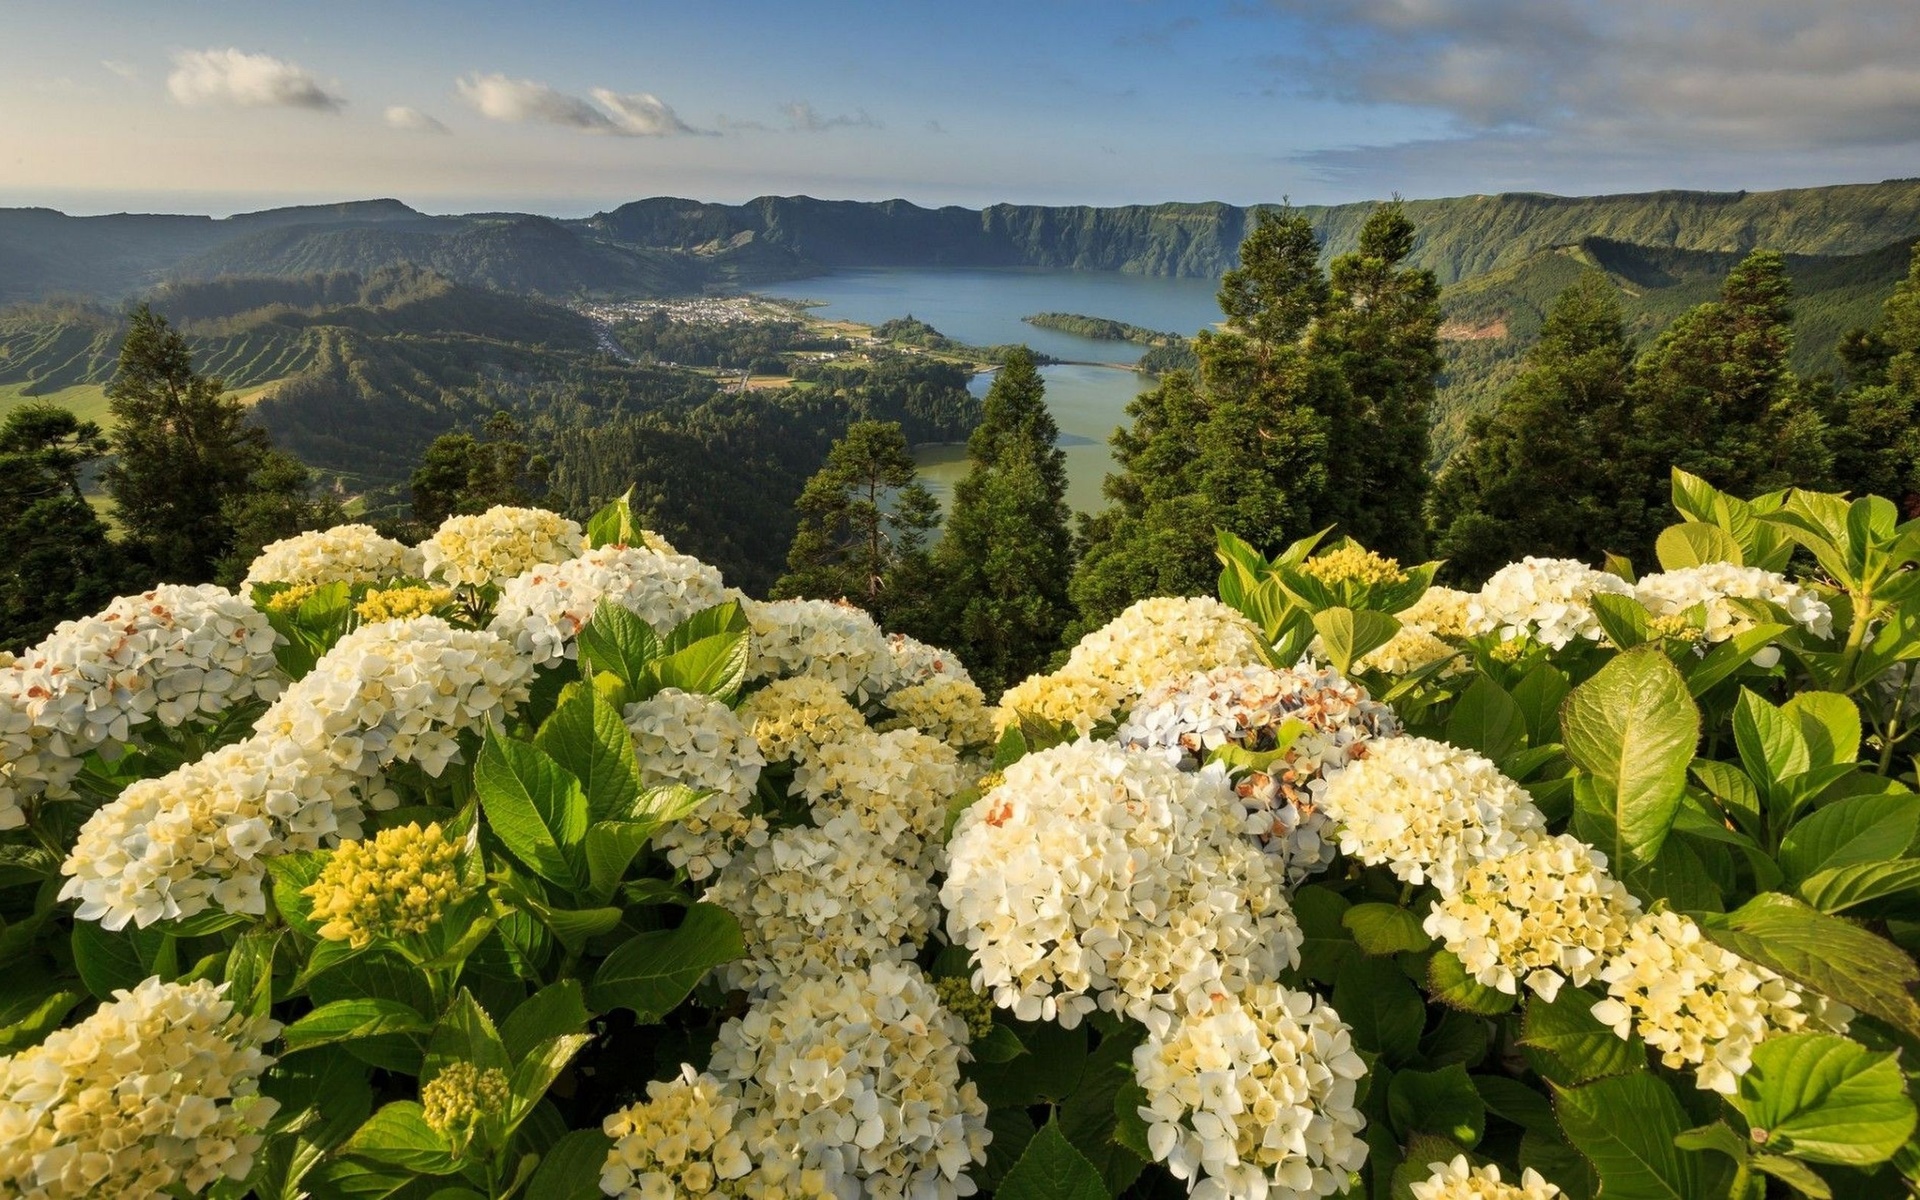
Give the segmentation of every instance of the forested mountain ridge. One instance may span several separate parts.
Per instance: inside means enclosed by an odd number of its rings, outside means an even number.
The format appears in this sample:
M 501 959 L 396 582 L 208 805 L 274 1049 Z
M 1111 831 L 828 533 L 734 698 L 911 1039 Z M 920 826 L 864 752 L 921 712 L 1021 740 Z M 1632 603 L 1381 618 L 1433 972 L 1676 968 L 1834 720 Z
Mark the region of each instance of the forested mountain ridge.
M 642 199 L 579 221 L 506 213 L 428 216 L 392 199 L 273 210 L 221 218 L 127 214 L 72 218 L 47 209 L 0 209 L 0 303 L 70 295 L 117 301 L 174 279 L 376 270 L 402 261 L 430 267 L 459 282 L 562 297 L 593 293 L 669 295 L 856 266 L 988 267 L 1021 266 L 1213 278 L 1231 267 L 1256 209 L 1219 203 L 1173 203 L 1111 207 L 1011 205 L 925 208 L 903 200 L 872 202 L 764 196 L 737 206 L 674 198 Z M 1856 255 L 1920 235 L 1920 179 L 1736 194 L 1678 191 L 1579 198 L 1523 193 L 1408 201 L 1405 209 L 1419 231 L 1412 260 L 1447 284 L 1523 262 L 1536 252 L 1594 237 L 1651 247 L 1736 254 L 1762 246 L 1802 255 Z M 1332 256 L 1350 249 L 1372 203 L 1301 207 Z

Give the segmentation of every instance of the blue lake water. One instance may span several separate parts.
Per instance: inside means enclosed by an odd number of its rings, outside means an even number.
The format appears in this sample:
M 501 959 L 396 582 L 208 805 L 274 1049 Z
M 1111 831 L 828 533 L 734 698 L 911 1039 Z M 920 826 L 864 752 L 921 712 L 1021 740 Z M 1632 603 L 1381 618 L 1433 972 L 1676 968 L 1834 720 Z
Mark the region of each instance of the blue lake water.
M 1216 281 L 1147 277 L 1115 273 L 1012 269 L 862 269 L 758 288 L 761 294 L 816 303 L 818 316 L 874 324 L 910 314 L 963 343 L 983 345 L 1023 342 L 1042 354 L 1079 363 L 1132 364 L 1144 350 L 1130 343 L 1090 339 L 1027 325 L 1021 317 L 1049 310 L 1104 317 L 1159 330 L 1192 333 L 1219 320 Z M 1059 425 L 1069 473 L 1069 501 L 1077 511 L 1093 511 L 1101 506 L 1100 483 L 1113 466 L 1107 438 L 1124 421 L 1126 404 L 1154 380 L 1117 366 L 1063 365 L 1043 367 L 1049 405 Z M 966 469 L 964 446 L 930 446 L 915 454 L 929 487 L 942 499 Z M 973 384 L 982 395 L 991 379 L 981 375 Z

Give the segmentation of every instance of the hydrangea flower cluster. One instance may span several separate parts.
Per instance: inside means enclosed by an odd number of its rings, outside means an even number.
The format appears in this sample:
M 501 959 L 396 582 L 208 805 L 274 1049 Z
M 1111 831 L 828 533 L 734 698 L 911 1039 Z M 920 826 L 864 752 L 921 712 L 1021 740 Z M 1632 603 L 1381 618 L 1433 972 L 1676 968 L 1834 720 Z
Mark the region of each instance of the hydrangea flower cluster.
M 273 699 L 283 683 L 273 652 L 278 639 L 266 617 L 236 595 L 216 586 L 163 585 L 142 594 L 118 598 L 98 615 L 61 623 L 47 638 L 0 669 L 0 830 L 24 824 L 23 801 L 39 796 L 65 797 L 85 755 L 94 749 L 126 745 L 140 726 L 150 721 L 172 728 L 256 698 Z
M 818 759 L 822 747 L 853 737 L 867 728 L 865 719 L 851 704 L 836 685 L 824 679 L 808 676 L 778 680 L 746 697 L 737 711 L 738 718 L 747 726 L 768 762 L 790 761 L 801 765 Z
M 1352 543 L 1309 557 L 1298 566 L 1303 574 L 1330 585 L 1348 584 L 1379 585 L 1404 583 L 1409 577 L 1401 568 L 1397 560 L 1383 556 Z
M 1618 953 L 1639 910 L 1638 900 L 1607 873 L 1605 856 L 1571 835 L 1533 837 L 1511 854 L 1477 861 L 1464 872 L 1456 889 L 1445 889 L 1422 925 L 1428 934 L 1441 939 L 1478 983 L 1512 995 L 1520 981 L 1550 1003 L 1565 982 L 1581 987 L 1599 976 L 1605 960 Z
M 511 579 L 541 565 L 560 562 L 580 556 L 586 549 L 586 540 L 578 523 L 544 509 L 498 506 L 480 514 L 451 516 L 419 547 L 423 573 L 457 587 L 476 587 Z
M 352 777 L 286 743 L 257 737 L 221 749 L 160 778 L 137 781 L 87 819 L 61 869 L 69 877 L 60 894 L 62 899 L 78 898 L 77 919 L 98 921 L 109 930 L 190 916 L 216 905 L 228 912 L 259 914 L 265 912 L 265 860 L 287 852 L 317 849 L 336 838 L 359 836 L 362 810 Z
M 362 623 L 371 623 L 432 615 L 453 605 L 455 597 L 451 589 L 427 586 L 402 586 L 384 589 L 369 590 L 355 607 L 354 612 Z
M 1071 727 L 1085 734 L 1162 680 L 1229 665 L 1251 665 L 1261 662 L 1262 633 L 1245 616 L 1213 599 L 1160 597 L 1138 601 L 1102 628 L 1087 635 L 1073 648 L 1065 665 L 1054 674 L 1034 676 L 1010 689 L 1001 699 L 997 725 L 1002 728 L 1015 724 L 1022 713 Z
M 1692 919 L 1668 910 L 1639 917 L 1619 950 L 1600 971 L 1610 996 L 1593 1007 L 1593 1016 L 1624 1038 L 1637 1032 L 1669 1068 L 1694 1067 L 1698 1087 L 1730 1095 L 1736 1093 L 1738 1077 L 1750 1068 L 1753 1048 L 1768 1036 L 1799 1030 L 1811 1020 L 1835 1031 L 1845 1030 L 1852 1011 L 1799 991 L 1781 976 L 1706 939 Z
M 1402 626 L 1389 641 L 1360 658 L 1356 665 L 1358 669 L 1396 676 L 1410 674 L 1456 653 L 1456 642 L 1474 633 L 1473 594 L 1442 586 L 1431 586 L 1408 608 L 1394 614 Z M 1448 675 L 1465 668 L 1457 666 L 1446 671 Z
M 607 1116 L 602 1129 L 613 1141 L 599 1181 L 603 1193 L 618 1200 L 656 1200 L 681 1196 L 750 1197 L 754 1200 L 833 1200 L 824 1172 L 818 1168 L 801 1169 L 780 1157 L 758 1164 L 748 1155 L 744 1137 L 735 1128 L 740 1089 L 684 1064 L 676 1079 L 647 1083 L 648 1099 Z
M 651 844 L 695 881 L 706 880 L 725 867 L 739 848 L 765 845 L 768 827 L 764 816 L 752 810 L 754 795 L 765 761 L 755 740 L 732 709 L 712 698 L 668 687 L 647 700 L 626 706 L 623 717 L 634 741 L 643 787 L 677 784 L 710 793 L 692 813 L 657 830 Z
M 370 775 L 394 762 L 415 762 L 436 778 L 459 753 L 458 734 L 503 719 L 507 709 L 527 698 L 534 664 L 493 633 L 455 628 L 440 618 L 428 616 L 364 626 L 346 635 L 260 719 L 255 729 L 262 735 L 285 740 L 316 756 L 325 756 L 349 774 Z
M 881 846 L 903 862 L 934 868 L 938 850 L 937 837 L 945 822 L 947 802 L 961 787 L 957 755 L 949 745 L 917 730 L 903 728 L 880 735 L 864 729 L 824 745 L 795 772 L 794 789 L 810 801 L 814 818 L 823 823 L 835 814 L 845 813 L 876 838 Z
M 467 1061 L 454 1061 L 446 1065 L 421 1088 L 422 1119 L 431 1129 L 459 1145 L 470 1137 L 476 1125 L 505 1113 L 510 1099 L 510 1081 L 506 1072 L 498 1067 L 482 1069 Z
M 1532 1168 L 1525 1168 L 1517 1185 L 1504 1182 L 1499 1167 L 1493 1163 L 1474 1169 L 1463 1153 L 1448 1161 L 1427 1164 L 1431 1173 L 1425 1180 L 1411 1183 L 1410 1190 L 1414 1200 L 1554 1200 L 1564 1194 Z
M 172 984 L 153 978 L 122 991 L 76 1026 L 54 1032 L 42 1044 L 0 1060 L 0 1193 L 35 1200 L 71 1200 L 99 1196 L 159 1196 L 178 1188 L 197 1195 L 218 1180 L 245 1180 L 262 1141 L 259 1131 L 277 1110 L 277 1102 L 259 1094 L 258 1080 L 272 1061 L 259 1047 L 279 1034 L 277 1022 L 243 1016 L 211 983 Z
M 967 1170 L 986 1160 L 987 1110 L 972 1082 L 961 1079 L 960 1066 L 969 1056 L 965 1025 L 940 1005 L 936 990 L 912 963 L 881 962 L 829 978 L 794 979 L 721 1028 L 708 1070 L 718 1079 L 741 1089 L 735 1124 L 749 1158 L 762 1165 L 779 1160 L 805 1171 L 818 1170 L 835 1194 L 886 1200 L 957 1200 L 978 1190 Z
M 1784 608 L 1795 622 L 1822 639 L 1832 635 L 1832 609 L 1814 593 L 1774 572 L 1722 562 L 1717 562 L 1645 576 L 1634 586 L 1634 595 L 1656 618 L 1677 616 L 1698 605 L 1705 606 L 1707 617 L 1703 638 L 1710 643 L 1724 642 L 1754 625 L 1754 620 L 1730 606 L 1729 600 L 1765 600 Z
M 318 935 L 362 949 L 376 939 L 393 939 L 422 935 L 438 925 L 448 910 L 475 893 L 475 888 L 463 878 L 462 864 L 472 849 L 471 840 L 451 837 L 436 822 L 423 828 L 415 823 L 382 830 L 370 840 L 344 840 L 303 894 L 312 898 L 311 919 L 320 923 Z
M 1369 865 L 1387 864 L 1398 879 L 1415 884 L 1432 883 L 1443 891 L 1454 891 L 1473 863 L 1513 852 L 1528 840 L 1545 832 L 1545 820 L 1526 791 L 1500 773 L 1494 763 L 1475 753 L 1425 738 L 1399 737 L 1370 744 L 1368 755 L 1332 776 L 1322 797 L 1322 806 L 1337 826 L 1342 849 Z
M 635 546 L 607 545 L 552 565 L 541 565 L 504 581 L 490 629 L 540 664 L 577 656 L 576 634 L 589 622 L 601 600 L 613 602 L 636 614 L 663 637 L 693 614 L 727 601 L 728 593 L 717 570 L 695 558 Z
M 752 635 L 752 655 L 747 672 L 748 680 L 811 677 L 827 681 L 862 706 L 891 690 L 897 669 L 890 641 L 866 612 L 847 603 L 800 599 L 768 602 L 746 601 L 745 608 Z
M 995 736 L 993 714 L 985 703 L 983 692 L 970 679 L 949 675 L 940 675 L 923 682 L 910 684 L 888 694 L 885 699 L 886 706 L 896 715 L 880 724 L 882 730 L 914 728 L 945 741 L 959 750 L 977 749 L 989 745 Z
M 1150 689 L 1115 734 L 1120 744 L 1152 750 L 1183 770 L 1197 770 L 1215 750 L 1230 744 L 1255 752 L 1272 751 L 1289 721 L 1306 726 L 1275 764 L 1237 774 L 1233 786 L 1244 808 L 1242 830 L 1283 858 L 1294 881 L 1327 867 L 1335 849 L 1319 801 L 1327 776 L 1364 755 L 1375 738 L 1397 736 L 1401 726 L 1387 706 L 1373 702 L 1365 690 L 1332 671 L 1229 666 L 1166 681 Z
M 1366 1074 L 1366 1063 L 1352 1047 L 1350 1031 L 1329 1004 L 1275 983 L 1256 983 L 1238 996 L 1216 995 L 1204 1009 L 1182 1015 L 1165 1033 L 1152 1035 L 1133 1052 L 1136 1077 L 1150 1102 L 1138 1112 L 1148 1123 L 1148 1147 L 1176 1178 L 1188 1181 L 1191 1196 L 1219 1200 L 1268 1196 L 1290 1198 L 1321 1197 L 1341 1191 L 1366 1159 L 1365 1118 L 1356 1106 L 1357 1084 Z
M 1005 770 L 1003 780 L 960 816 L 948 845 L 949 873 L 941 893 L 950 939 L 972 953 L 975 983 L 1021 1020 L 1056 1020 L 1069 1029 L 1097 1008 L 1123 1013 L 1157 1031 L 1214 992 L 1236 993 L 1297 963 L 1301 936 L 1285 900 L 1278 866 L 1239 834 L 1235 800 L 1218 770 L 1184 773 L 1155 756 L 1085 739 L 1026 756 Z
M 890 633 L 885 636 L 894 667 L 895 687 L 903 687 L 929 683 L 940 678 L 972 683 L 972 678 L 962 662 L 952 652 L 933 646 L 904 634 Z
M 703 898 L 737 915 L 746 943 L 746 956 L 719 969 L 722 985 L 760 996 L 789 978 L 828 976 L 913 954 L 933 927 L 936 896 L 928 874 L 897 861 L 887 843 L 861 827 L 853 813 L 843 813 L 816 827 L 800 826 L 784 829 L 729 864 Z
M 1604 633 L 1591 607 L 1591 596 L 1602 593 L 1633 596 L 1635 587 L 1617 576 L 1592 569 L 1575 560 L 1527 557 L 1498 571 L 1488 580 L 1471 604 L 1475 633 L 1498 632 L 1504 640 L 1528 637 L 1558 651 L 1579 637 L 1598 642 Z
M 333 583 L 375 583 L 394 578 L 419 576 L 422 571 L 422 554 L 400 542 L 380 535 L 371 525 L 343 524 L 324 530 L 305 532 L 268 544 L 250 566 L 244 586 L 278 583 L 308 587 Z

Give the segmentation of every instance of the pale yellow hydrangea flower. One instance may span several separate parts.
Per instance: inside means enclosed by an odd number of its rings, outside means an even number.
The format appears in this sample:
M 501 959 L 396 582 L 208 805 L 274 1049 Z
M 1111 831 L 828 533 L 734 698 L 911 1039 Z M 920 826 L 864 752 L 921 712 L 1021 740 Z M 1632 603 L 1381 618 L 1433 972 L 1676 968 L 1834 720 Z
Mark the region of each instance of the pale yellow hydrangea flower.
M 1351 583 L 1367 585 L 1397 584 L 1406 582 L 1408 574 L 1400 568 L 1398 561 L 1355 545 L 1349 544 L 1311 557 L 1300 564 L 1299 569 L 1305 574 L 1330 586 Z
M 453 603 L 454 595 L 450 589 L 427 586 L 409 586 L 379 590 L 369 590 L 355 608 L 355 614 L 361 621 L 369 623 L 431 615 Z
M 865 720 L 836 685 L 824 679 L 802 676 L 780 679 L 747 697 L 735 712 L 753 736 L 766 760 L 806 762 L 817 757 L 822 746 L 833 744 L 868 728 Z
M 464 1141 L 481 1122 L 504 1114 L 508 1106 L 510 1083 L 506 1072 L 498 1068 L 482 1069 L 467 1061 L 456 1061 L 447 1065 L 421 1088 L 422 1118 L 431 1129 L 456 1142 Z
M 1415 1200 L 1554 1200 L 1564 1193 L 1531 1168 L 1524 1169 L 1517 1185 L 1504 1182 L 1499 1167 L 1491 1163 L 1475 1170 L 1464 1154 L 1455 1156 L 1451 1161 L 1428 1164 L 1431 1174 L 1423 1181 L 1411 1183 L 1410 1190 Z
M 448 836 L 437 822 L 424 828 L 411 824 L 380 831 L 371 840 L 342 842 L 314 882 L 302 890 L 314 900 L 311 913 L 323 938 L 363 948 L 374 940 L 422 935 L 438 924 L 448 910 L 476 892 L 461 876 L 467 845 Z
M 822 1169 L 798 1167 L 783 1157 L 771 1157 L 756 1165 L 748 1153 L 744 1136 L 734 1127 L 740 1107 L 740 1089 L 683 1064 L 679 1075 L 670 1081 L 647 1083 L 648 1099 L 608 1115 L 602 1129 L 613 1141 L 601 1173 L 601 1192 L 618 1200 L 678 1200 L 682 1197 L 737 1197 L 752 1200 L 832 1200 L 834 1194 Z
M 266 545 L 251 565 L 244 584 L 285 583 L 307 587 L 337 582 L 366 583 L 420 573 L 421 554 L 398 541 L 381 536 L 373 527 L 363 524 L 345 524 L 322 530 L 305 532 Z
M 535 567 L 575 558 L 587 549 L 584 536 L 578 523 L 543 509 L 498 506 L 480 514 L 450 516 L 420 548 L 423 573 L 454 586 L 477 586 L 509 580 Z

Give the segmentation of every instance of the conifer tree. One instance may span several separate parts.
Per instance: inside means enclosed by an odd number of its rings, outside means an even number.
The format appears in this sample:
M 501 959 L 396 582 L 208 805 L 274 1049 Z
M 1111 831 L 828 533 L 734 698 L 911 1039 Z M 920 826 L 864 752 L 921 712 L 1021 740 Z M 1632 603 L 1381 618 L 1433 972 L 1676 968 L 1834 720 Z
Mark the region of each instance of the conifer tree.
M 897 422 L 862 421 L 854 423 L 831 447 L 825 465 L 808 481 L 796 506 L 802 516 L 788 555 L 788 572 L 774 584 L 775 597 L 845 598 L 863 606 L 885 623 L 894 609 L 918 610 L 927 600 L 917 589 L 926 586 L 926 537 L 938 521 L 938 505 L 920 482 L 901 427 Z
M 1072 614 L 1068 585 L 1072 565 L 1065 455 L 1056 445 L 1059 429 L 1046 404 L 1044 383 L 1031 353 L 1023 347 L 1010 353 L 986 395 L 981 423 L 968 440 L 970 471 L 955 487 L 952 510 L 933 562 L 941 587 L 935 636 L 959 653 L 978 683 L 990 696 L 1045 666 Z
M 484 424 L 480 438 L 464 431 L 442 434 L 430 444 L 410 477 L 413 519 L 428 532 L 452 515 L 478 513 L 499 505 L 528 506 L 545 494 L 550 467 L 545 457 L 532 452 L 523 438 L 521 427 L 509 412 L 499 411 Z
M 151 560 L 161 581 L 202 582 L 213 579 L 218 562 L 235 548 L 229 504 L 247 495 L 270 447 L 266 432 L 250 422 L 241 403 L 226 393 L 221 378 L 196 374 L 186 341 L 144 303 L 132 312 L 130 329 L 121 351 L 116 375 L 105 389 L 116 421 L 111 443 L 116 457 L 106 474 L 106 488 L 117 504 L 117 518 Z
M 1908 274 L 1884 304 L 1880 322 L 1871 330 L 1854 330 L 1840 347 L 1853 386 L 1827 399 L 1826 408 L 1835 484 L 1856 496 L 1875 494 L 1897 499 L 1908 517 L 1920 516 L 1920 244 L 1915 245 Z
M 28 403 L 10 410 L 0 425 L 0 649 L 18 649 L 41 639 L 61 620 L 99 609 L 132 582 L 124 557 L 82 492 L 81 473 L 106 453 L 108 442 L 95 422 L 79 420 L 71 410 L 49 403 Z

